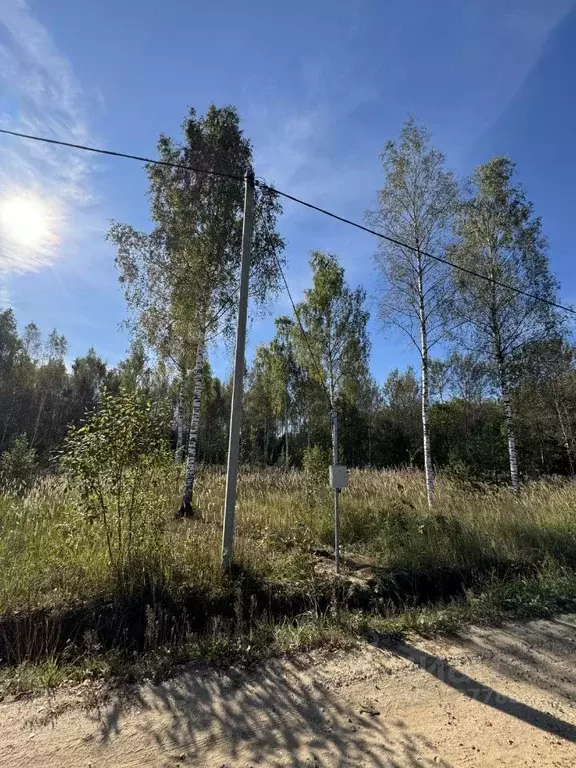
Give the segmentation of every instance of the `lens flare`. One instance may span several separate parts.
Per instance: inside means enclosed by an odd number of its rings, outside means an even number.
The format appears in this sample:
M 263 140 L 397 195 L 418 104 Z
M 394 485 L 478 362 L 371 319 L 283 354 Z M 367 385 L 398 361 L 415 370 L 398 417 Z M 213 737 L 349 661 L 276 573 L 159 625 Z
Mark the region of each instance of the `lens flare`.
M 0 235 L 22 246 L 32 248 L 39 248 L 50 243 L 53 237 L 50 208 L 38 197 L 21 195 L 0 200 Z

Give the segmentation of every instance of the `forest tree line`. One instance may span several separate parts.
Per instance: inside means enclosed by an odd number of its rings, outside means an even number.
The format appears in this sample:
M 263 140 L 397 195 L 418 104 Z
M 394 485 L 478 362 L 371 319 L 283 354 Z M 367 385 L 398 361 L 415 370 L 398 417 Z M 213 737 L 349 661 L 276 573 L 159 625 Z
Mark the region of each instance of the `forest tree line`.
M 189 421 L 189 409 L 178 414 L 179 383 L 164 363 L 150 363 L 142 347 L 136 346 L 125 360 L 111 368 L 93 349 L 67 366 L 65 339 L 53 332 L 42 342 L 38 327 L 30 325 L 18 333 L 14 313 L 10 309 L 0 313 L 0 452 L 9 452 L 18 436 L 25 436 L 40 470 L 51 469 L 70 424 L 80 424 L 87 413 L 96 408 L 102 391 L 138 390 L 173 414 L 168 433 L 175 452 L 177 447 L 178 419 Z M 305 376 L 295 362 L 286 332 L 295 333 L 294 320 L 280 317 L 276 322 L 277 332 L 271 343 L 260 346 L 247 373 L 241 456 L 243 462 L 258 466 L 301 467 L 305 452 L 316 445 L 327 462 L 331 441 L 329 412 L 320 383 Z M 452 353 L 446 360 L 430 360 L 430 433 L 435 466 L 466 477 L 501 483 L 508 478 L 508 458 L 502 408 L 495 396 L 489 372 L 471 356 Z M 420 382 L 416 371 L 411 367 L 392 370 L 380 386 L 365 368 L 350 376 L 342 387 L 339 402 L 341 460 L 350 467 L 423 467 Z M 535 345 L 529 352 L 533 362 L 517 375 L 512 391 L 522 472 L 527 477 L 555 474 L 574 474 L 573 434 L 576 427 L 576 349 L 566 342 L 554 341 Z M 231 384 L 213 375 L 208 362 L 204 363 L 197 457 L 201 462 L 222 465 L 226 460 Z
M 341 461 L 355 467 L 418 467 L 424 470 L 429 504 L 434 500 L 434 470 L 442 468 L 462 475 L 501 483 L 507 478 L 516 490 L 522 477 L 575 473 L 573 436 L 576 423 L 576 353 L 565 318 L 554 307 L 559 289 L 551 273 L 541 224 L 517 179 L 513 161 L 499 156 L 478 167 L 466 181 L 457 180 L 423 128 L 409 119 L 397 140 L 386 143 L 381 156 L 384 183 L 367 221 L 385 235 L 376 253 L 379 325 L 415 346 L 419 369 L 394 370 L 380 383 L 370 373 L 370 355 L 378 356 L 378 336 L 369 341 L 366 291 L 349 286 L 337 255 L 320 251 L 310 254 L 311 281 L 293 315 L 276 318 L 274 339 L 258 347 L 246 374 L 241 450 L 243 462 L 265 466 L 300 467 L 312 451 L 326 457 L 331 444 L 330 409 L 339 413 Z M 19 332 L 12 309 L 0 313 L 0 452 L 11 452 L 17 438 L 44 468 L 49 466 L 71 424 L 77 424 L 97 405 L 102 391 L 138 390 L 171 415 L 167 426 L 175 456 L 187 465 L 183 512 L 190 509 L 197 458 L 212 465 L 225 463 L 231 387 L 210 372 L 208 348 L 233 332 L 238 281 L 243 199 L 242 185 L 228 179 L 184 171 L 179 165 L 202 167 L 243 175 L 252 162 L 252 145 L 243 133 L 236 109 L 211 107 L 203 117 L 191 110 L 184 123 L 181 143 L 162 135 L 157 148 L 165 166 L 147 166 L 152 230 L 146 233 L 114 221 L 109 232 L 129 312 L 132 345 L 128 357 L 112 369 L 92 350 L 67 365 L 67 341 L 55 331 L 44 338 L 33 323 Z M 275 193 L 257 186 L 250 284 L 252 304 L 263 307 L 279 289 L 284 245 L 276 227 L 282 211 Z

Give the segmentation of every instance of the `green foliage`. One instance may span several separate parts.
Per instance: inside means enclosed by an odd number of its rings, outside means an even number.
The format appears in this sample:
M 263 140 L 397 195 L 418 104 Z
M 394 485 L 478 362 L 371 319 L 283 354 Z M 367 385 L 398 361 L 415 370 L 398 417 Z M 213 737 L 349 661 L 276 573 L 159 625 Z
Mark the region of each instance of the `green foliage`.
M 180 368 L 192 369 L 196 344 L 207 331 L 232 331 L 231 314 L 226 312 L 239 285 L 244 187 L 233 180 L 183 171 L 177 164 L 203 168 L 209 163 L 211 170 L 243 176 L 252 164 L 252 145 L 243 133 L 238 113 L 233 106 L 218 107 L 211 105 L 204 116 L 191 109 L 182 124 L 183 141 L 178 141 L 162 134 L 158 142 L 159 157 L 167 164 L 147 167 L 153 229 L 151 233 L 139 232 L 129 225 L 114 222 L 107 237 L 117 248 L 116 263 L 132 318 L 130 322 L 133 333 L 159 354 L 176 362 Z M 279 276 L 277 265 L 284 244 L 276 230 L 276 221 L 281 209 L 275 195 L 259 187 L 256 191 L 252 259 L 251 295 L 260 304 L 275 290 Z
M 228 430 L 230 417 L 231 387 L 223 383 L 219 378 L 212 375 L 209 364 L 206 362 L 202 390 L 202 402 L 199 435 L 199 459 L 207 464 L 222 465 L 226 463 Z
M 518 353 L 524 345 L 546 338 L 557 328 L 555 316 L 548 305 L 531 297 L 535 295 L 551 301 L 556 300 L 557 284 L 550 271 L 541 221 L 534 213 L 522 187 L 515 183 L 515 164 L 507 157 L 496 157 L 476 168 L 469 182 L 468 195 L 461 204 L 455 222 L 456 241 L 450 251 L 450 258 L 456 263 L 530 294 L 515 293 L 459 270 L 453 273 L 454 296 L 449 310 L 460 322 L 460 329 L 470 335 L 461 334 L 459 338 L 474 346 L 477 358 L 489 363 L 498 387 L 510 385 L 510 374 Z
M 451 316 L 458 321 L 460 341 L 468 344 L 480 360 L 485 363 L 501 398 L 508 443 L 511 482 L 516 491 L 520 491 L 517 455 L 517 426 L 510 394 L 517 362 L 525 347 L 557 336 L 558 324 L 550 303 L 555 301 L 558 286 L 550 271 L 540 219 L 534 215 L 532 206 L 521 187 L 514 183 L 515 164 L 507 157 L 496 157 L 476 168 L 469 183 L 468 196 L 460 204 L 454 227 L 456 240 L 451 249 L 450 257 L 461 269 L 453 270 L 453 294 L 449 304 Z M 503 285 L 517 289 L 512 291 Z
M 19 335 L 13 311 L 0 312 L 0 452 L 10 449 L 16 436 L 26 434 L 30 444 L 36 451 L 37 462 L 44 471 L 48 468 L 54 451 L 59 449 L 70 423 L 78 424 L 86 410 L 95 407 L 106 372 L 106 364 L 91 349 L 86 357 L 80 357 L 73 361 L 71 370 L 67 369 L 64 359 L 67 347 L 65 338 L 53 330 L 44 341 L 38 326 L 29 323 Z
M 150 233 L 138 231 L 128 224 L 113 222 L 108 235 L 117 250 L 116 263 L 130 313 L 129 322 L 133 335 L 163 359 L 170 361 L 182 375 L 197 368 L 199 375 L 193 377 L 194 385 L 188 441 L 187 471 L 181 514 L 191 514 L 201 399 L 201 376 L 207 336 L 222 333 L 228 336 L 233 332 L 235 315 L 229 311 L 239 290 L 244 198 L 243 185 L 225 175 L 244 176 L 252 167 L 252 145 L 242 131 L 239 114 L 233 106 L 216 107 L 212 104 L 203 116 L 190 109 L 182 125 L 182 142 L 161 133 L 158 143 L 158 154 L 164 165 L 150 164 L 147 168 L 149 184 L 150 216 L 155 226 Z M 275 225 L 281 209 L 276 193 L 258 185 L 254 191 L 254 215 L 251 251 L 251 299 L 260 307 L 277 290 L 284 243 Z M 191 173 L 186 167 L 209 168 L 222 176 Z
M 410 366 L 402 373 L 396 368 L 389 373 L 384 383 L 383 390 L 383 396 L 386 403 L 392 430 L 395 434 L 395 451 L 394 460 L 397 465 L 420 466 L 422 461 L 422 435 L 420 389 L 413 367 Z
M 448 318 L 446 308 L 449 295 L 449 283 L 446 265 L 428 255 L 442 253 L 445 249 L 458 199 L 458 187 L 453 173 L 446 170 L 444 156 L 431 145 L 428 131 L 411 117 L 404 125 L 398 141 L 388 141 L 381 156 L 385 182 L 379 193 L 378 209 L 368 215 L 369 220 L 388 236 L 388 240 L 380 240 L 376 263 L 381 276 L 380 312 L 385 322 L 400 330 L 418 351 L 421 363 L 421 399 L 422 453 L 429 506 L 434 502 L 434 475 L 429 427 L 430 377 L 430 349 L 445 335 Z
M 445 169 L 445 159 L 442 153 L 431 145 L 430 134 L 411 117 L 403 126 L 398 140 L 386 142 L 381 157 L 384 185 L 379 192 L 377 209 L 367 214 L 369 222 L 390 237 L 408 244 L 408 249 L 387 241 L 379 241 L 376 265 L 382 279 L 382 290 L 380 308 L 383 318 L 403 333 L 420 352 L 425 361 L 429 349 L 443 334 L 443 324 L 448 286 L 446 267 L 426 255 L 443 253 L 449 238 L 451 220 L 457 207 L 458 197 L 458 186 L 453 173 Z
M 0 458 L 0 480 L 4 490 L 20 493 L 27 491 L 33 483 L 37 471 L 36 450 L 30 446 L 25 435 L 17 437 L 11 449 L 3 453 Z
M 369 350 L 367 331 L 368 314 L 364 307 L 366 296 L 364 288 L 350 289 L 345 281 L 344 272 L 335 255 L 317 251 L 311 254 L 310 261 L 313 283 L 312 288 L 305 291 L 305 299 L 298 307 L 298 313 L 306 334 L 305 339 L 298 323 L 293 324 L 293 338 L 297 359 L 309 378 L 324 387 L 334 406 L 345 387 L 353 390 L 359 377 L 366 374 Z
M 331 500 L 324 483 L 309 484 L 298 471 L 243 471 L 239 488 L 236 555 L 240 572 L 252 575 L 251 586 L 289 584 L 290 595 L 310 606 L 310 611 L 294 620 L 280 611 L 274 626 L 260 627 L 258 615 L 238 613 L 236 625 L 228 626 L 217 616 L 206 634 L 177 635 L 168 648 L 156 648 L 165 608 L 182 606 L 187 594 L 209 611 L 222 604 L 222 597 L 241 587 L 224 579 L 219 561 L 224 480 L 222 473 L 201 471 L 197 497 L 203 511 L 203 520 L 172 520 L 159 527 L 121 583 L 110 566 L 103 526 L 86 516 L 78 487 L 64 478 L 47 478 L 36 484 L 26 498 L 0 497 L 0 613 L 34 617 L 32 610 L 42 606 L 54 621 L 55 631 L 42 651 L 53 658 L 38 670 L 45 685 L 62 679 L 75 648 L 57 655 L 50 644 L 58 635 L 58 617 L 85 604 L 108 605 L 112 601 L 124 599 L 128 588 L 140 588 L 133 598 L 138 605 L 142 594 L 162 595 L 166 602 L 148 603 L 147 655 L 99 655 L 97 636 L 81 658 L 79 675 L 122 674 L 126 664 L 140 667 L 140 674 L 152 673 L 156 660 L 166 672 L 171 663 L 199 657 L 212 659 L 251 658 L 249 647 L 277 652 L 338 641 L 341 633 L 360 633 L 371 627 L 389 632 L 451 630 L 465 622 L 520 617 L 533 618 L 575 608 L 576 600 L 575 486 L 570 483 L 533 483 L 520 498 L 506 490 L 464 486 L 439 474 L 435 512 L 429 512 L 419 472 L 352 471 L 349 488 L 342 494 L 344 574 L 373 578 L 377 590 L 396 584 L 397 601 L 383 600 L 379 614 L 338 614 L 333 620 L 318 609 L 319 595 L 326 595 L 326 580 L 332 572 L 331 559 L 310 554 L 331 542 Z M 163 465 L 158 484 L 150 489 L 151 507 L 172 511 L 170 476 Z M 431 601 L 425 607 L 406 611 L 416 595 L 412 585 L 433 578 L 432 589 L 419 597 Z M 33 684 L 34 670 L 22 667 L 6 674 L 14 686 Z M 469 590 L 453 604 L 454 580 Z M 29 630 L 22 640 L 22 658 L 36 634 Z M 152 574 L 157 589 L 148 591 Z M 250 593 L 243 592 L 248 608 L 251 604 Z
M 163 474 L 170 471 L 170 462 L 165 441 L 165 418 L 140 394 L 122 389 L 118 395 L 104 393 L 98 408 L 82 427 L 72 427 L 66 439 L 61 465 L 77 484 L 80 492 L 83 514 L 100 525 L 106 538 L 109 563 L 120 581 L 124 580 L 137 559 L 149 546 L 154 549 L 167 518 L 167 511 L 155 497 L 155 490 L 159 485 Z
M 328 469 L 331 462 L 330 453 L 326 450 L 322 450 L 319 446 L 315 445 L 305 449 L 303 456 L 302 466 L 305 473 L 320 483 L 323 479 L 327 485 L 328 479 Z
M 502 430 L 502 410 L 500 405 L 492 401 L 476 403 L 464 400 L 454 399 L 449 402 L 434 404 L 431 409 L 431 423 L 433 431 L 433 447 L 440 466 L 460 477 L 474 478 L 492 482 L 505 482 L 507 469 L 506 442 Z

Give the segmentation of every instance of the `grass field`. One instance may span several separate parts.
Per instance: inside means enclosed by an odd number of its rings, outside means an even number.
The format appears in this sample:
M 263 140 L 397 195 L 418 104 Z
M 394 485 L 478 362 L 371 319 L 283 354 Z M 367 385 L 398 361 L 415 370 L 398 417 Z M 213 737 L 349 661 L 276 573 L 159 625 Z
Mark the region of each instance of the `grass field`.
M 383 600 L 375 612 L 374 622 L 386 620 L 393 629 L 441 626 L 495 612 L 486 594 L 498 594 L 499 606 L 514 606 L 513 614 L 532 616 L 567 607 L 576 595 L 576 484 L 565 482 L 537 482 L 526 486 L 519 497 L 507 490 L 465 485 L 439 476 L 436 507 L 428 510 L 421 475 L 413 472 L 351 471 L 349 488 L 341 494 L 344 563 L 360 558 L 377 575 L 375 589 L 395 577 L 396 604 Z M 235 586 L 221 571 L 220 555 L 224 476 L 216 470 L 202 469 L 196 485 L 197 518 L 184 520 L 174 518 L 181 482 L 177 468 L 160 476 L 147 497 L 147 503 L 134 522 L 137 530 L 122 577 L 111 567 L 103 521 L 87 517 L 80 496 L 66 480 L 53 476 L 42 481 L 24 498 L 0 497 L 0 623 L 10 617 L 32 616 L 39 610 L 55 613 L 84 605 L 125 600 L 127 596 L 159 592 L 176 602 L 192 589 L 216 599 L 233 600 Z M 245 589 L 250 590 L 250 578 L 310 595 L 326 581 L 333 535 L 331 494 L 323 482 L 299 472 L 245 470 L 240 478 L 235 556 Z M 330 632 L 323 615 L 320 634 L 298 618 L 275 616 L 275 637 L 281 650 Z M 432 573 L 436 575 L 416 610 L 411 593 L 402 605 L 402 587 Z M 467 594 L 450 603 L 441 579 L 461 574 Z M 339 621 L 358 627 L 367 617 L 340 617 Z M 319 572 L 318 550 L 324 552 L 324 568 Z M 25 642 L 18 658 L 27 659 Z

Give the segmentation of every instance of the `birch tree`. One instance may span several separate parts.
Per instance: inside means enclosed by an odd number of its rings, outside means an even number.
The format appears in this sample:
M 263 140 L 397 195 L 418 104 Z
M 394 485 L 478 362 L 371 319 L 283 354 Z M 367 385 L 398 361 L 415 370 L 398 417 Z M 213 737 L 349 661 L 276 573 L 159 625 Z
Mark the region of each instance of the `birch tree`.
M 368 222 L 386 235 L 409 246 L 405 247 L 381 240 L 376 258 L 376 265 L 381 278 L 381 315 L 385 323 L 393 325 L 405 335 L 419 352 L 421 366 L 421 413 L 424 468 L 428 505 L 432 505 L 434 497 L 434 474 L 429 431 L 430 351 L 445 333 L 444 314 L 447 303 L 449 282 L 447 268 L 426 254 L 442 255 L 448 240 L 451 220 L 457 199 L 457 186 L 453 174 L 445 169 L 444 155 L 431 146 L 428 132 L 410 118 L 403 127 L 398 141 L 388 141 L 381 156 L 385 182 L 379 193 L 377 210 L 367 213 Z
M 369 313 L 364 309 L 365 291 L 360 287 L 353 290 L 346 284 L 343 269 L 334 255 L 321 252 L 312 252 L 310 260 L 313 276 L 313 287 L 305 291 L 304 301 L 296 307 L 305 332 L 305 336 L 296 321 L 293 326 L 295 357 L 310 379 L 321 384 L 329 397 L 331 409 L 337 408 L 339 398 L 345 384 L 354 385 L 358 378 L 366 374 L 368 365 L 369 345 L 366 328 Z
M 540 407 L 545 414 L 551 407 L 556 418 L 559 439 L 564 449 L 570 474 L 573 478 L 575 474 L 575 457 L 573 424 L 575 391 L 574 393 L 576 351 L 564 338 L 560 337 L 548 341 L 532 350 L 533 359 L 528 361 L 529 379 L 532 379 L 532 392 L 537 391 L 541 398 Z
M 497 157 L 476 168 L 470 180 L 467 199 L 462 202 L 455 223 L 456 243 L 450 253 L 452 261 L 483 276 L 477 277 L 460 270 L 454 270 L 452 283 L 454 292 L 452 311 L 463 323 L 460 341 L 467 341 L 478 357 L 488 362 L 502 403 L 507 439 L 511 487 L 518 493 L 520 484 L 514 416 L 510 390 L 512 369 L 523 348 L 530 343 L 548 338 L 555 333 L 556 322 L 551 307 L 544 302 L 556 300 L 557 284 L 550 273 L 542 227 L 523 191 L 513 180 L 515 165 L 509 158 Z M 503 284 L 531 295 L 524 295 L 506 288 Z
M 109 237 L 117 246 L 117 263 L 129 306 L 133 311 L 134 325 L 158 354 L 172 359 L 182 378 L 189 369 L 193 372 L 193 395 L 190 410 L 186 478 L 180 514 L 191 515 L 204 365 L 207 345 L 214 334 L 232 331 L 239 282 L 244 194 L 242 183 L 232 179 L 186 170 L 173 164 L 243 177 L 252 164 L 252 145 L 242 132 L 238 112 L 232 107 L 217 108 L 212 105 L 202 117 L 192 109 L 182 125 L 183 141 L 178 142 L 162 134 L 158 143 L 159 158 L 170 165 L 151 165 L 147 167 L 152 220 L 156 226 L 150 234 L 141 233 L 126 225 L 113 224 Z M 280 209 L 276 196 L 258 186 L 255 195 L 255 221 L 252 246 L 250 291 L 253 302 L 262 303 L 277 286 L 277 260 L 284 244 L 275 228 Z
M 282 425 L 284 436 L 284 463 L 287 470 L 290 465 L 290 448 L 289 444 L 299 377 L 294 351 L 294 323 L 290 318 L 280 317 L 275 320 L 276 334 L 270 344 L 269 369 L 270 395 L 273 409 L 278 422 Z

